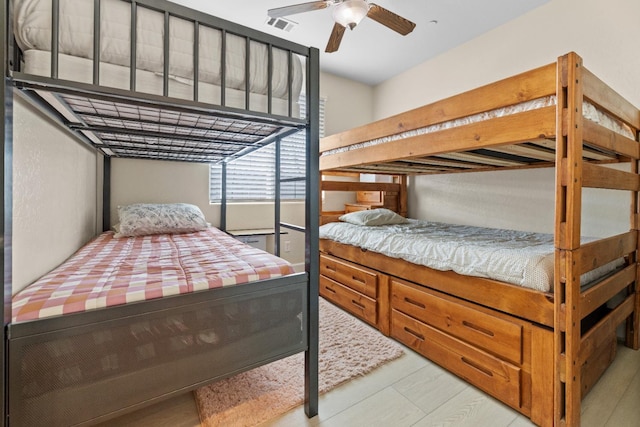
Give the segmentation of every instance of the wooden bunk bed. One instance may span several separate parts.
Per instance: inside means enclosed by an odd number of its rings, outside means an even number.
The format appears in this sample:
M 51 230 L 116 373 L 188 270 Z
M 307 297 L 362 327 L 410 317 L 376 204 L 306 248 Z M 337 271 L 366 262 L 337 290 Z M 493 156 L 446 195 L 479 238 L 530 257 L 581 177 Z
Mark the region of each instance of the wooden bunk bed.
M 162 0 L 52 0 L 6 1 L 2 9 L 3 65 L 3 211 L 4 341 L 2 381 L 3 425 L 88 425 L 102 422 L 161 400 L 299 352 L 305 352 L 305 413 L 310 417 L 317 414 L 318 388 L 318 260 L 317 213 L 319 116 L 319 55 L 317 49 L 305 47 Z M 12 251 L 12 147 L 13 143 L 13 96 L 22 96 L 103 156 L 104 178 L 102 208 L 104 229 L 109 231 L 111 158 L 138 158 L 210 163 L 225 162 L 302 130 L 306 130 L 306 175 L 299 178 L 307 188 L 305 226 L 306 256 L 306 271 L 256 281 L 31 320 L 12 321 L 11 255 Z M 203 344 L 211 344 L 207 330 L 213 317 L 224 323 L 229 333 L 221 345 L 186 345 L 203 338 Z M 300 117 L 297 102 L 302 84 L 306 97 L 305 115 Z M 144 340 L 152 352 L 134 362 Z M 287 305 L 296 315 L 285 316 L 273 308 Z M 278 231 L 280 196 L 276 195 L 275 227 Z M 89 40 L 79 39 L 81 33 L 90 34 Z M 110 361 L 101 348 L 114 356 Z M 223 220 L 226 200 L 223 192 Z
M 538 425 L 580 425 L 580 400 L 616 356 L 616 327 L 626 322 L 626 346 L 639 349 L 640 293 L 638 287 L 638 243 L 640 178 L 638 174 L 640 111 L 586 69 L 579 56 L 571 52 L 551 64 L 371 124 L 324 138 L 321 143 L 320 173 L 362 173 L 395 175 L 395 182 L 383 184 L 321 180 L 322 191 L 378 191 L 394 193 L 391 209 L 404 214 L 407 210 L 407 175 L 554 167 L 556 175 L 553 290 L 546 293 L 491 279 L 437 270 L 333 240 L 320 238 L 321 264 L 320 293 L 356 315 L 529 417 Z M 622 190 L 630 193 L 630 231 L 581 244 L 582 188 Z M 622 257 L 625 265 L 588 288 L 580 289 L 580 275 Z M 594 109 L 614 122 L 608 127 L 585 117 Z M 531 101 L 537 104 L 507 115 L 504 110 Z M 629 171 L 607 167 L 607 163 L 630 163 Z M 321 223 L 335 221 L 336 213 L 321 215 Z M 618 125 L 627 131 L 610 130 Z

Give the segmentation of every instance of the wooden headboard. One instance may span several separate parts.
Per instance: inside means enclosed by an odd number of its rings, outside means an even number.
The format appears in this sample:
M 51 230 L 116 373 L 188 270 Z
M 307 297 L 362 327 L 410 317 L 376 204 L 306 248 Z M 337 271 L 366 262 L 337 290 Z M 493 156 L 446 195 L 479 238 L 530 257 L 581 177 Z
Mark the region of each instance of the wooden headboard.
M 341 191 L 360 193 L 366 197 L 373 192 L 378 192 L 381 196 L 379 199 L 359 201 L 352 205 L 345 205 L 345 210 L 337 211 L 325 211 L 321 210 L 320 217 L 320 225 L 331 222 L 336 222 L 341 215 L 348 211 L 365 209 L 379 207 L 383 207 L 391 210 L 403 216 L 407 215 L 407 175 L 393 175 L 393 182 L 384 183 L 382 182 L 353 182 L 322 180 L 320 182 L 320 188 L 321 192 Z

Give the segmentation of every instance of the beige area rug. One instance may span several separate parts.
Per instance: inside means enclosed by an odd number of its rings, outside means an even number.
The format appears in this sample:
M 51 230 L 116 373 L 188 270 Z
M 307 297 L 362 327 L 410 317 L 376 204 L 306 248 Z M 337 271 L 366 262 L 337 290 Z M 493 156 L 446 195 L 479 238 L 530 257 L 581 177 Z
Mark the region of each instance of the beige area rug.
M 304 355 L 300 353 L 289 357 L 201 388 L 194 392 L 202 425 L 206 427 L 220 426 L 247 427 L 254 426 L 273 418 L 303 403 L 304 389 Z M 401 346 L 347 313 L 320 298 L 319 359 L 319 392 L 323 393 L 355 377 L 363 375 L 383 364 L 401 356 L 404 352 Z

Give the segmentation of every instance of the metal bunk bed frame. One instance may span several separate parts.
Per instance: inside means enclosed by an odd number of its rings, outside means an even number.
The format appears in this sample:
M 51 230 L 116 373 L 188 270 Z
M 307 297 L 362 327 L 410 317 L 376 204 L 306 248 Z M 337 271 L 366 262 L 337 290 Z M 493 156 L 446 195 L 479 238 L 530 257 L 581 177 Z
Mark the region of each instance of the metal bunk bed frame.
M 1 174 L 4 204 L 2 212 L 3 242 L 2 270 L 4 277 L 4 351 L 0 352 L 3 369 L 1 373 L 3 396 L 1 401 L 4 425 L 33 425 L 39 421 L 37 410 L 46 409 L 56 411 L 45 423 L 52 425 L 70 422 L 82 425 L 104 421 L 146 405 L 301 351 L 305 353 L 305 412 L 310 418 L 318 413 L 318 207 L 319 169 L 318 165 L 319 117 L 319 55 L 317 49 L 304 47 L 239 25 L 161 0 L 123 0 L 131 4 L 132 23 L 140 6 L 164 14 L 165 34 L 169 33 L 170 17 L 179 17 L 194 23 L 194 100 L 168 98 L 169 78 L 168 64 L 169 42 L 165 36 L 164 96 L 136 92 L 136 31 L 132 30 L 131 38 L 130 91 L 100 86 L 100 53 L 93 58 L 93 85 L 56 79 L 58 63 L 58 31 L 52 31 L 51 78 L 24 74 L 19 71 L 20 56 L 12 35 L 12 0 L 5 1 L 1 11 L 2 43 L 5 48 L 2 85 L 4 100 L 2 107 L 3 160 Z M 215 160 L 226 161 L 273 142 L 302 129 L 306 129 L 306 176 L 298 178 L 306 183 L 305 226 L 297 229 L 305 234 L 305 273 L 225 288 L 187 294 L 11 325 L 12 265 L 12 180 L 13 94 L 23 96 L 63 125 L 77 138 L 104 155 L 103 211 L 103 228 L 109 228 L 111 157 L 143 157 L 204 162 Z M 277 331 L 264 335 L 256 334 L 226 348 L 175 358 L 147 369 L 141 374 L 130 372 L 123 378 L 110 379 L 44 396 L 53 402 L 32 408 L 20 387 L 20 359 L 24 351 L 46 340 L 69 339 L 75 334 L 109 330 L 134 321 L 150 321 L 196 307 L 224 308 L 228 304 L 242 304 L 254 298 L 292 293 L 300 297 L 303 317 L 297 335 L 288 336 Z M 203 25 L 220 30 L 225 38 L 227 34 L 245 37 L 247 58 L 252 40 L 264 44 L 269 48 L 269 82 L 271 78 L 273 48 L 289 51 L 289 115 L 285 116 L 271 114 L 272 89 L 269 83 L 267 113 L 249 111 L 249 58 L 246 63 L 245 110 L 225 106 L 225 79 L 222 65 L 221 106 L 198 101 L 198 30 Z M 49 92 L 60 102 L 73 106 L 74 100 L 157 109 L 159 117 L 162 112 L 240 123 L 248 129 L 257 128 L 259 135 L 239 135 L 248 139 L 238 143 L 210 140 L 213 148 L 200 150 L 191 158 L 181 151 L 180 145 L 192 137 L 179 138 L 176 147 L 169 145 L 162 150 L 139 147 L 132 151 L 127 146 L 97 141 L 86 133 L 114 135 L 123 130 L 91 125 L 83 118 L 74 124 L 64 115 L 51 109 L 41 94 Z M 291 92 L 291 62 L 293 54 L 306 58 L 306 118 L 293 118 Z M 100 0 L 94 0 L 94 34 L 100 34 Z M 58 28 L 59 0 L 52 0 L 52 28 Z M 280 229 L 280 197 L 277 193 L 275 205 L 275 229 Z M 234 149 L 219 156 L 215 152 L 232 144 Z M 94 37 L 94 52 L 100 52 L 100 37 Z M 222 198 L 222 229 L 224 225 L 226 200 Z M 118 395 L 113 402 L 104 403 L 105 395 Z M 118 396 L 127 388 L 133 388 L 135 392 Z M 223 41 L 221 55 L 224 60 L 226 45 Z M 163 134 L 151 134 L 155 138 L 169 138 Z

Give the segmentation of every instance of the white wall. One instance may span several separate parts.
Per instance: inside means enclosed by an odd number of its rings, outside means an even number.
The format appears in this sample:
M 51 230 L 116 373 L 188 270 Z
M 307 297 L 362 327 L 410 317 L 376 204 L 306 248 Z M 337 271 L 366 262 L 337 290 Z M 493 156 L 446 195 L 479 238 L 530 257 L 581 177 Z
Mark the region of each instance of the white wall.
M 14 102 L 13 168 L 13 294 L 61 263 L 95 235 L 98 216 L 96 182 L 98 155 L 92 150 L 73 139 L 45 116 L 17 95 Z
M 341 77 L 326 73 L 320 73 L 320 94 L 326 99 L 325 110 L 325 135 L 332 135 L 373 121 L 374 95 L 373 87 Z M 325 192 L 322 199 L 322 211 L 343 211 L 345 203 L 355 203 L 356 199 L 355 192 Z M 325 179 L 340 181 L 356 181 L 357 177 L 331 176 Z
M 215 225 L 219 225 L 220 219 L 219 205 L 209 205 L 209 169 L 207 164 L 189 163 L 184 162 L 113 158 L 111 162 L 111 226 L 117 222 L 117 206 L 138 203 L 189 203 L 200 207 L 208 221 Z
M 350 129 L 373 121 L 374 92 L 372 87 L 364 84 L 330 74 L 326 73 L 320 73 L 320 96 L 326 99 L 325 108 L 325 135 L 330 135 Z
M 635 53 L 640 35 L 640 2 L 635 0 L 552 0 L 546 4 L 508 23 L 377 86 L 374 90 L 374 118 L 379 119 L 552 62 L 559 56 L 573 50 L 581 55 L 587 68 L 636 105 L 640 107 L 640 56 Z M 515 228 L 547 232 L 553 232 L 554 178 L 552 170 L 531 170 L 418 177 L 410 180 L 409 213 L 413 217 L 478 225 Z M 619 209 L 619 198 L 630 199 L 624 194 L 592 190 L 585 193 L 583 234 L 606 236 L 629 228 L 629 209 Z
M 176 203 L 180 202 L 194 204 L 202 210 L 208 222 L 215 226 L 220 226 L 220 205 L 209 203 L 209 168 L 207 164 L 151 160 L 129 159 L 112 159 L 111 199 L 111 225 L 118 222 L 117 206 L 135 203 Z M 234 203 L 228 205 L 227 216 L 227 230 L 247 229 L 274 228 L 274 209 L 272 203 Z M 282 237 L 281 243 L 284 247 L 285 240 L 290 242 L 291 250 L 287 253 L 281 252 L 282 257 L 297 265 L 304 263 L 304 234 L 292 230 Z M 304 225 L 304 203 L 283 203 L 281 210 L 281 221 L 289 223 Z M 271 237 L 268 241 L 269 248 L 274 245 Z

